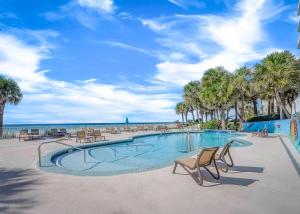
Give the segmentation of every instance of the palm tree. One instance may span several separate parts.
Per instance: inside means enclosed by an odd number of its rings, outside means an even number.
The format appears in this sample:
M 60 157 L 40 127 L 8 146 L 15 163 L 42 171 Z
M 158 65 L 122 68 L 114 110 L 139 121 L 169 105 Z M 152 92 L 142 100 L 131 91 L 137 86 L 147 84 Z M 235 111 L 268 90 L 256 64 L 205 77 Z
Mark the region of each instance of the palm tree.
M 6 78 L 2 76 L 0 76 L 0 137 L 2 137 L 3 133 L 3 119 L 4 111 L 6 103 L 17 105 L 21 100 L 22 99 L 22 95 L 21 90 L 16 82 L 12 79 Z
M 209 106 L 213 110 L 219 110 L 222 127 L 222 129 L 226 129 L 226 113 L 233 104 L 232 99 L 233 101 L 233 94 L 234 88 L 232 82 L 232 75 L 226 70 L 222 67 L 218 67 L 207 70 L 202 78 L 201 85 L 201 90 L 200 95 L 205 105 Z
M 280 119 L 283 119 L 283 112 L 289 118 L 290 114 L 284 104 L 283 99 L 284 94 L 288 91 L 293 89 L 298 91 L 299 87 L 300 75 L 300 71 L 299 66 L 294 56 L 288 51 L 284 51 L 282 52 L 275 52 L 268 55 L 262 60 L 261 64 L 256 65 L 255 79 L 259 86 L 263 89 L 268 90 L 268 89 L 272 91 L 280 110 Z
M 176 114 L 179 114 L 177 115 L 181 114 L 182 118 L 182 122 L 184 125 L 184 115 L 185 111 L 183 102 L 178 102 L 180 103 L 177 103 L 175 108 L 176 112 Z
M 184 86 L 184 101 L 190 108 L 190 110 L 192 114 L 193 120 L 195 120 L 194 111 L 195 109 L 196 111 L 198 122 L 200 118 L 199 115 L 199 111 L 201 103 L 198 93 L 200 89 L 200 82 L 198 81 L 190 81 L 189 83 Z
M 240 127 L 240 129 L 242 128 L 242 124 L 245 120 L 245 106 L 246 98 L 247 100 L 250 96 L 249 91 L 250 93 L 250 86 L 251 74 L 251 70 L 244 66 L 239 68 L 235 71 L 233 79 L 234 91 L 237 104 L 237 108 L 239 109 Z

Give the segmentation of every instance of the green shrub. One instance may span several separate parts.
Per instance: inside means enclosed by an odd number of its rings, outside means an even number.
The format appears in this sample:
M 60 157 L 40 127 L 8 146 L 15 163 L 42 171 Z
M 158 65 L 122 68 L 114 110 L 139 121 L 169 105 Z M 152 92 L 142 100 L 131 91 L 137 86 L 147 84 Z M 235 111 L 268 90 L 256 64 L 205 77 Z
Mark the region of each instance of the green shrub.
M 204 123 L 203 122 L 202 128 L 205 129 L 220 129 L 220 124 L 218 120 L 210 120 L 212 121 L 208 121 Z
M 230 130 L 236 130 L 236 132 L 239 128 L 239 123 L 229 122 L 227 125 L 227 129 Z

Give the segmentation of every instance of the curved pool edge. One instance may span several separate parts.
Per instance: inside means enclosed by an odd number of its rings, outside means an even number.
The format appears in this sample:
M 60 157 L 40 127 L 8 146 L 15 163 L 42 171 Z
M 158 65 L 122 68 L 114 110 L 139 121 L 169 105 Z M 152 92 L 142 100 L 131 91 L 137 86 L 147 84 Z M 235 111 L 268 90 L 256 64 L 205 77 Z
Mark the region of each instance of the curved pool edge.
M 94 172 L 86 171 L 79 171 L 69 170 L 65 168 L 57 166 L 52 160 L 59 156 L 70 152 L 74 152 L 75 148 L 66 148 L 64 149 L 58 149 L 45 155 L 41 159 L 42 167 L 40 167 L 38 161 L 36 165 L 39 169 L 45 172 L 65 175 L 76 176 L 110 176 L 126 174 L 140 173 L 148 171 L 151 171 L 167 167 L 173 164 L 174 160 L 149 168 L 144 168 L 140 170 L 128 171 L 129 170 L 123 171 L 116 171 L 109 173 Z M 188 131 L 174 131 L 165 133 L 163 132 L 134 135 L 134 136 L 119 140 L 105 141 L 86 144 L 81 145 L 74 147 L 77 148 L 84 149 L 107 145 L 123 143 L 127 142 L 131 142 L 135 139 L 144 137 L 160 135 L 167 134 L 172 134 L 185 133 Z M 236 132 L 242 136 L 229 138 L 229 139 L 243 143 L 246 143 L 247 145 L 236 147 L 234 148 L 241 148 L 249 146 L 253 144 L 253 143 L 247 140 L 240 138 L 245 136 L 244 133 Z M 198 130 L 193 130 L 188 133 L 200 133 L 204 132 L 203 130 L 197 131 Z M 187 153 L 186 157 L 199 153 L 195 151 L 195 154 L 191 153 Z

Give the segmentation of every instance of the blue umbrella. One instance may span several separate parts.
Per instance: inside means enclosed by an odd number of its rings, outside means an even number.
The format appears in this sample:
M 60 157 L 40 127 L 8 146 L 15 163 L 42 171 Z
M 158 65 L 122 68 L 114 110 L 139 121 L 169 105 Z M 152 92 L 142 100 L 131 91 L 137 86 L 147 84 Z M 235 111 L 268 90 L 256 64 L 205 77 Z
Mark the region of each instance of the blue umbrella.
M 127 126 L 129 123 L 128 117 L 126 117 L 126 121 L 125 122 Z

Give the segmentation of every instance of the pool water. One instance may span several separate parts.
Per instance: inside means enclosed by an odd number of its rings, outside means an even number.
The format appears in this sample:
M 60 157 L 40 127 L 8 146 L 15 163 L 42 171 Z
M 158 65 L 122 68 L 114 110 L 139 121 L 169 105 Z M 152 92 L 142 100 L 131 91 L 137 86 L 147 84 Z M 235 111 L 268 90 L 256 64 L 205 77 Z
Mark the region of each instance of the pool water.
M 173 164 L 174 160 L 199 153 L 201 148 L 212 147 L 216 146 L 223 147 L 227 142 L 230 137 L 235 137 L 237 136 L 227 133 L 208 132 L 206 133 L 189 133 L 163 134 L 139 137 L 129 141 L 116 144 L 100 145 L 84 149 L 80 151 L 74 151 L 60 155 L 51 159 L 57 166 L 64 169 L 65 172 L 70 174 L 89 175 L 109 175 L 136 172 L 159 168 Z M 243 146 L 250 145 L 245 142 L 234 142 L 233 146 Z

